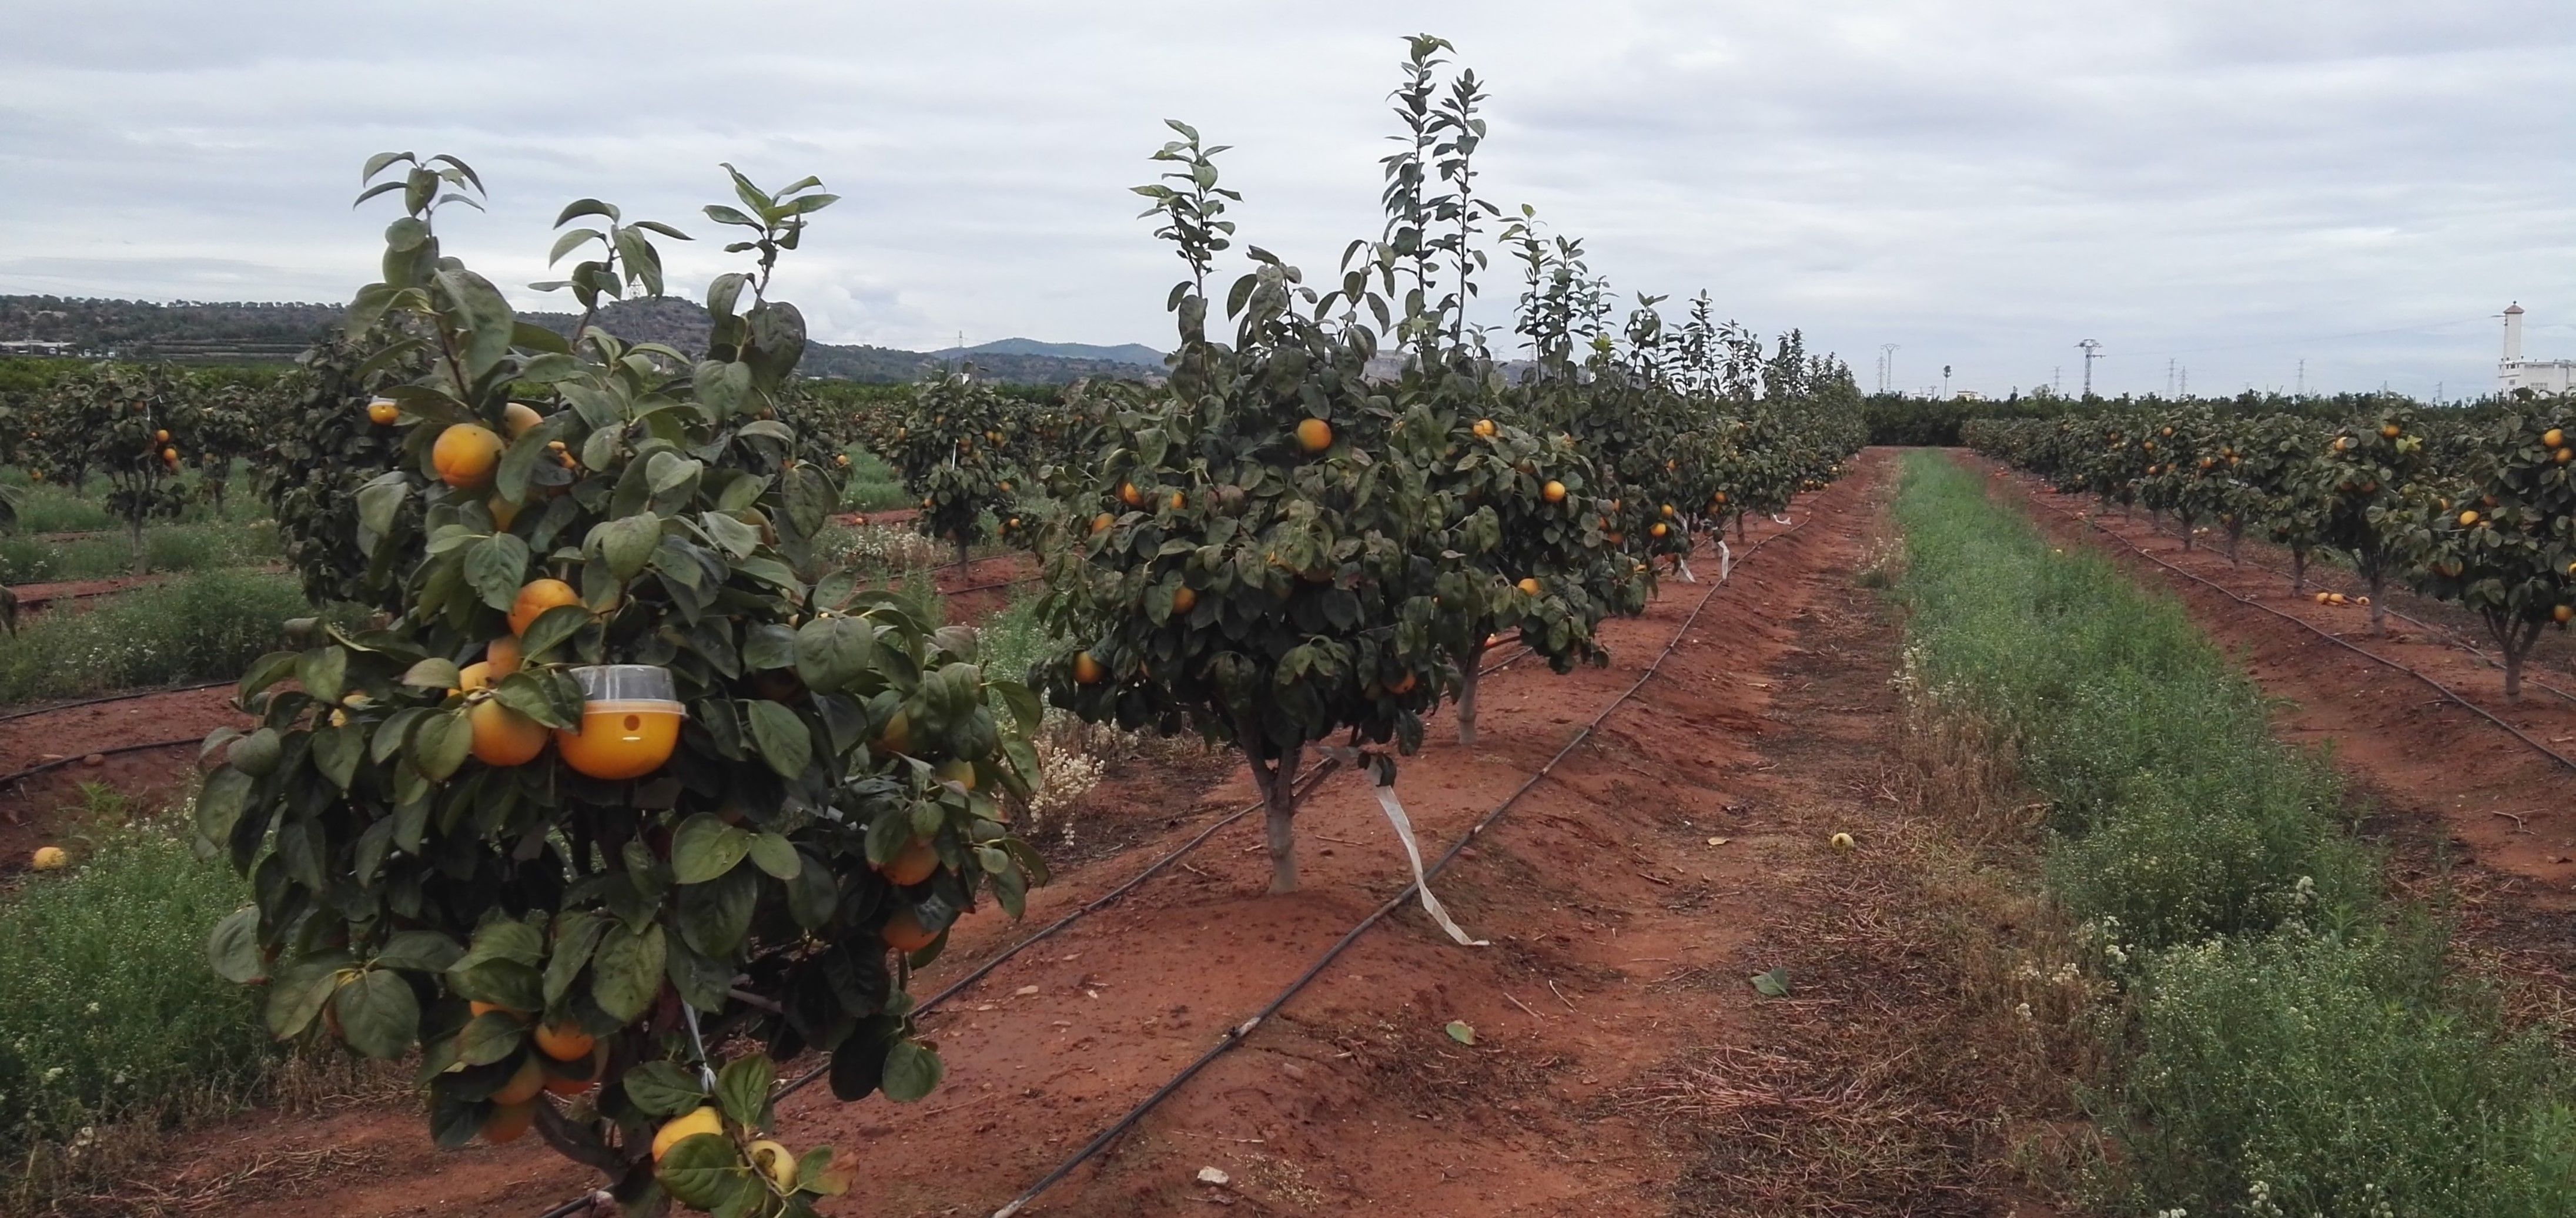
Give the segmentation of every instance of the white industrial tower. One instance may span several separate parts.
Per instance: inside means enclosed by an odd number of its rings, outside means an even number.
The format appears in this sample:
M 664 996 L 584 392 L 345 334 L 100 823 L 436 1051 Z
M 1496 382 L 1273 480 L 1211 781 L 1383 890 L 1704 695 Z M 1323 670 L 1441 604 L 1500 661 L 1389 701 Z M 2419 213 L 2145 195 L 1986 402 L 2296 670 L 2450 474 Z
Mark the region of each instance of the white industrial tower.
M 2539 394 L 2564 394 L 2576 387 L 2576 361 L 2565 360 L 2543 361 L 2524 360 L 2522 353 L 2523 308 L 2515 301 L 2501 314 L 2504 323 L 2502 357 L 2499 364 L 2498 392 L 2510 394 L 2519 389 L 2527 389 Z

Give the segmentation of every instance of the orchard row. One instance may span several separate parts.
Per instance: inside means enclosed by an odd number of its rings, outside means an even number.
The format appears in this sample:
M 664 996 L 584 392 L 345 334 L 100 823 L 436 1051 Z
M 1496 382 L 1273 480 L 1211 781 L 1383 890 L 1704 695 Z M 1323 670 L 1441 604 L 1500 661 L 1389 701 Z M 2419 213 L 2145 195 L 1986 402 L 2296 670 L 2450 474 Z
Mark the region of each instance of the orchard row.
M 715 328 L 704 353 L 622 342 L 591 323 L 603 297 L 662 291 L 659 243 L 687 237 L 589 198 L 564 209 L 553 254 L 584 314 L 571 339 L 520 320 L 496 287 L 442 250 L 438 224 L 482 183 L 454 157 L 377 156 L 360 199 L 395 196 L 378 282 L 359 292 L 344 336 L 315 348 L 264 415 L 263 460 L 287 553 L 314 597 L 373 607 L 364 629 L 317 627 L 243 676 L 240 701 L 259 726 L 209 738 L 198 831 L 251 877 L 257 902 L 217 928 L 210 953 L 225 976 L 266 987 L 270 1029 L 420 1062 L 432 1133 L 444 1145 L 538 1134 L 644 1213 L 675 1203 L 737 1215 L 805 1214 L 868 1161 L 771 1139 L 774 1062 L 822 1052 L 836 1096 L 918 1099 L 939 1083 L 940 1059 L 914 1032 L 909 980 L 987 898 L 1015 917 L 1046 869 L 1013 825 L 1040 776 L 1030 739 L 1045 704 L 1140 731 L 1195 734 L 1242 753 L 1269 805 L 1274 887 L 1295 885 L 1295 777 L 1327 747 L 1386 782 L 1444 701 L 1470 734 L 1478 658 L 1509 635 L 1563 669 L 1605 660 L 1600 620 L 1641 610 L 1705 540 L 1837 475 L 1862 434 L 1849 371 L 1787 337 L 1769 351 L 1701 299 L 1673 325 L 1642 295 L 1619 321 L 1580 247 L 1474 194 L 1482 96 L 1471 73 L 1441 79 L 1445 42 L 1411 40 L 1380 236 L 1353 243 L 1325 284 L 1255 245 L 1220 291 L 1238 231 L 1212 148 L 1179 122 L 1141 196 L 1187 272 L 1167 298 L 1178 340 L 1163 382 L 1082 385 L 1053 403 L 1029 403 L 962 374 L 930 381 L 895 406 L 853 418 L 797 381 L 805 325 L 769 279 L 831 196 L 811 177 L 774 192 L 732 173 L 736 202 L 705 208 L 744 262 L 705 291 Z M 1043 562 L 1042 620 L 1062 644 L 1022 680 L 981 664 L 974 631 L 935 623 L 835 565 L 818 538 L 845 490 L 841 446 L 860 438 L 893 461 L 922 500 L 921 527 L 968 547 L 994 528 Z M 1521 266 L 1514 376 L 1467 320 L 1492 239 Z
M 2302 590 L 2309 558 L 2321 551 L 2347 559 L 2367 584 L 2372 627 L 2384 630 L 2382 592 L 2393 581 L 2478 614 L 2503 656 L 2506 695 L 2519 698 L 2523 663 L 2543 630 L 2576 621 L 2576 420 L 2564 406 L 2525 402 L 2499 414 L 2461 415 L 2388 408 L 2333 422 L 2283 414 L 2226 417 L 2192 404 L 2051 420 L 1976 420 L 1962 430 L 1970 447 L 2046 477 L 2058 490 L 2174 516 L 2189 547 L 2203 528 L 2219 529 L 2232 557 L 2248 530 L 2288 548 L 2293 558 L 2293 590 Z

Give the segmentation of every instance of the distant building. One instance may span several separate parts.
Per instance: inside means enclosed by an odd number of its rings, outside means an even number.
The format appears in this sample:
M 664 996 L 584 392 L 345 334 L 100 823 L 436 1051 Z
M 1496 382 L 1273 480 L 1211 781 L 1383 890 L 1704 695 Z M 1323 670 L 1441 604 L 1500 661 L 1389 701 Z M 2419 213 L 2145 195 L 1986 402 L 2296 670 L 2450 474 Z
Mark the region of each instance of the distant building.
M 2576 360 L 2537 361 L 2524 359 L 2522 353 L 2523 308 L 2517 302 L 2509 305 L 2503 314 L 2504 326 L 2503 351 L 2499 367 L 2498 391 L 2508 394 L 2527 388 L 2536 394 L 2551 395 L 2565 394 L 2576 388 Z
M 33 340 L 0 340 L 0 355 L 19 356 L 62 356 L 72 354 L 77 344 L 61 341 Z

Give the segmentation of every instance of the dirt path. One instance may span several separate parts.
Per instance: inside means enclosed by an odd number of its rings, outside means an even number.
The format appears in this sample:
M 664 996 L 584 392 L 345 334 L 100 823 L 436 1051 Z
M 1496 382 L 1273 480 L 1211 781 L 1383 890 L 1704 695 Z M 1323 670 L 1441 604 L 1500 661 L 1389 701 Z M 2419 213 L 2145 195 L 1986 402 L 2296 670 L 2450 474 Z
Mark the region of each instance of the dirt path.
M 2054 537 L 2120 557 L 2142 581 L 2174 591 L 2199 626 L 2236 653 L 2262 689 L 2287 700 L 2275 717 L 2276 733 L 2286 740 L 2328 747 L 2336 764 L 2381 806 L 2368 828 L 2402 846 L 2391 873 L 2401 884 L 2429 889 L 2445 879 L 2455 887 L 2463 937 L 2538 988 L 2526 1000 L 2563 1013 L 2576 1003 L 2566 980 L 2576 974 L 2576 946 L 2563 931 L 2576 901 L 2576 770 L 2551 759 L 2413 678 L 2133 555 L 2136 549 L 2427 676 L 2560 754 L 2576 758 L 2576 704 L 2529 688 L 2519 705 L 2502 698 L 2501 674 L 2437 629 L 2430 631 L 2391 619 L 2388 638 L 2371 635 L 2366 609 L 2323 606 L 2291 593 L 2286 579 L 2251 563 L 2237 567 L 2206 545 L 2184 552 L 2179 539 L 2154 530 L 2143 514 L 2124 520 L 2088 496 L 2058 495 L 2036 480 L 1961 453 Z
M 1832 901 L 1834 867 L 1819 827 L 1858 824 L 1879 805 L 1891 643 L 1856 648 L 1867 597 L 1851 586 L 1893 464 L 1874 452 L 1855 476 L 1792 509 L 1807 525 L 1768 545 L 1723 586 L 1670 584 L 1645 617 L 1607 625 L 1613 664 L 1560 677 L 1524 664 L 1487 678 L 1481 744 L 1463 750 L 1444 718 L 1397 786 L 1430 854 L 1506 797 L 1636 681 L 1707 593 L 1706 608 L 1666 664 L 1434 885 L 1461 923 L 1492 946 L 1456 947 L 1413 908 L 1363 938 L 1297 999 L 1026 1213 L 1057 1215 L 1404 1212 L 1437 1215 L 1717 1213 L 1741 1168 L 1671 1102 L 1674 1073 L 1721 1047 L 1812 1034 L 1812 1018 L 1879 1018 L 1875 1003 L 1808 943 L 1799 962 L 1816 989 L 1784 1001 L 1757 998 L 1747 979 L 1790 953 L 1778 936 Z M 1232 827 L 1134 895 L 1009 963 L 925 1021 L 948 1066 L 943 1087 L 921 1105 L 837 1104 L 818 1086 L 782 1105 L 779 1132 L 791 1145 L 836 1145 L 864 1186 L 825 1212 L 856 1215 L 987 1214 L 1137 1102 L 1271 996 L 1406 878 L 1400 855 L 1364 781 L 1343 773 L 1325 782 L 1299 816 L 1304 891 L 1268 897 L 1257 818 Z M 585 1187 L 585 1175 L 534 1144 L 434 1152 L 415 1113 L 357 1110 L 318 1120 L 256 1114 L 187 1141 L 169 1194 L 200 1197 L 194 1213 L 529 1216 Z M 1039 925 L 1126 877 L 1252 792 L 1231 766 L 1217 777 L 1126 775 L 1092 803 L 1104 834 L 1135 838 L 1134 849 L 1071 870 L 1032 899 L 1028 926 Z M 293 1185 L 223 1184 L 246 1163 L 286 1160 L 324 1145 L 366 1168 Z M 924 993 L 1026 931 L 984 913 L 919 987 Z M 1780 749 L 1783 721 L 1833 738 Z M 1472 1046 L 1443 1031 L 1453 1020 L 1473 1028 Z M 1905 1212 L 1994 1212 L 1920 1203 Z M 1226 1173 L 1225 1186 L 1197 1183 L 1204 1166 Z M 1822 643 L 1820 614 L 1842 632 Z
M 12 774 L 49 761 L 101 756 L 95 767 L 78 761 L 0 788 L 0 874 L 22 867 L 30 851 L 81 828 L 71 810 L 84 806 L 80 785 L 96 782 L 116 789 L 137 809 L 157 806 L 185 787 L 196 741 L 218 726 L 251 722 L 230 707 L 231 685 L 176 691 L 36 712 L 0 722 L 0 774 Z M 190 744 L 104 756 L 101 751 L 139 743 L 189 739 Z

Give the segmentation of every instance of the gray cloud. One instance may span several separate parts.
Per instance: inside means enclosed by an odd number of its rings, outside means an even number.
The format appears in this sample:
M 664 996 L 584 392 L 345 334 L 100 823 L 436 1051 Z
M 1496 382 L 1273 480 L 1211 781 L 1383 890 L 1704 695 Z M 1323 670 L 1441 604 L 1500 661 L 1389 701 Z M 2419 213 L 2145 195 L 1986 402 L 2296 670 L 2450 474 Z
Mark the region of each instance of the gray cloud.
M 1133 217 L 1163 116 L 1187 117 L 1223 143 L 1247 238 L 1323 273 L 1349 237 L 1371 233 L 1398 35 L 1425 27 L 1450 35 L 1494 92 L 1485 189 L 1591 241 L 1595 266 L 1627 291 L 1714 292 L 1722 311 L 1770 331 L 1800 325 L 1868 377 L 1878 343 L 1899 343 L 1898 380 L 1998 391 L 2078 375 L 2077 338 L 2101 338 L 2105 388 L 2162 390 L 2168 359 L 2188 365 L 2194 389 L 2290 385 L 2306 357 L 2310 387 L 2478 390 L 2491 379 L 2494 313 L 2512 297 L 2532 308 L 2534 353 L 2576 354 L 2576 171 L 2562 151 L 2576 122 L 2571 28 L 2559 2 L 2113 3 L 1532 4 L 939 4 L 185 4 L 112 1 L 14 12 L 0 80 L 0 290 L 201 298 L 338 299 L 370 276 L 385 209 L 348 210 L 359 160 L 385 147 L 458 153 L 492 184 L 492 214 L 445 221 L 450 247 L 507 284 L 544 277 L 545 226 L 566 199 L 592 193 L 712 239 L 696 206 L 723 198 L 722 159 L 772 183 L 814 172 L 844 196 L 779 278 L 827 338 L 913 347 L 1017 335 L 1099 342 L 1164 340 L 1163 291 L 1179 269 Z M 678 283 L 693 286 L 728 262 L 708 239 L 668 251 Z M 1497 275 L 1486 321 L 1512 288 Z

